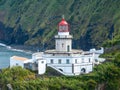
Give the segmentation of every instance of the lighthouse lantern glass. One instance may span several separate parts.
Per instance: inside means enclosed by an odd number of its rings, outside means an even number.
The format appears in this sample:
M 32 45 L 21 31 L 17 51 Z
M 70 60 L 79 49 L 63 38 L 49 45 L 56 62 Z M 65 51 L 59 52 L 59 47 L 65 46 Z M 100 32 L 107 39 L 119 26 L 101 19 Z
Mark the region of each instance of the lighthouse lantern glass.
M 68 26 L 66 25 L 62 25 L 60 26 L 59 27 L 59 31 L 67 31 L 68 30 Z

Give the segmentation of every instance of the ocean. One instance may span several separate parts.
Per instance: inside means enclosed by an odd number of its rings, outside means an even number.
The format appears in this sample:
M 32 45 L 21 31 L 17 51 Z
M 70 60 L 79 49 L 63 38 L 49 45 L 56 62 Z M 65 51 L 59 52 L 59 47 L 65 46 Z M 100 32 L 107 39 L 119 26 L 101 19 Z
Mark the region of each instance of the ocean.
M 30 52 L 18 49 L 15 49 L 11 47 L 4 44 L 0 43 L 0 69 L 9 67 L 10 59 L 11 56 L 20 56 L 28 58 L 32 58 L 32 52 Z

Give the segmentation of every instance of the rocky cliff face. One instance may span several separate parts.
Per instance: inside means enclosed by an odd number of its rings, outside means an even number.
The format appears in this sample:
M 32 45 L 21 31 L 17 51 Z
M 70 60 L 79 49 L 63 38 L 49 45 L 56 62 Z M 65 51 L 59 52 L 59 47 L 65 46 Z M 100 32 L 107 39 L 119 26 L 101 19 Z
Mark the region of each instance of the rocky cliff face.
M 10 35 L 8 33 L 9 31 L 7 31 L 7 28 L 4 27 L 4 24 L 2 22 L 0 22 L 0 41 L 3 41 L 3 42 L 9 42 L 10 39 L 7 38 L 10 38 Z M 6 31 L 7 31 L 7 32 Z
M 61 16 L 64 14 L 67 21 L 69 22 L 71 30 L 71 34 L 74 36 L 73 43 L 73 47 L 76 48 L 88 49 L 94 47 L 99 47 L 105 42 L 112 39 L 113 35 L 116 37 L 119 37 L 120 29 L 120 24 L 119 26 L 120 20 L 120 10 L 119 12 L 120 6 L 120 1 L 118 0 L 91 0 L 93 1 L 87 0 L 29 0 L 1 0 L 0 5 L 0 21 L 4 24 L 1 24 L 0 33 L 1 33 L 0 40 L 2 40 L 10 44 L 17 44 L 32 45 L 49 48 L 53 48 L 54 46 L 54 36 L 57 32 L 57 25 L 60 20 L 61 20 Z
M 0 29 L 0 40 L 4 40 L 5 38 L 5 36 L 2 28 L 1 28 Z M 0 24 L 0 28 L 1 26 Z
M 4 24 L 0 22 L 0 41 L 1 41 L 7 44 L 14 44 L 23 45 L 26 40 L 28 39 L 28 35 L 24 32 L 23 32 L 21 28 L 19 26 L 19 30 L 18 28 L 16 32 L 15 33 L 14 28 L 7 27 L 6 28 Z

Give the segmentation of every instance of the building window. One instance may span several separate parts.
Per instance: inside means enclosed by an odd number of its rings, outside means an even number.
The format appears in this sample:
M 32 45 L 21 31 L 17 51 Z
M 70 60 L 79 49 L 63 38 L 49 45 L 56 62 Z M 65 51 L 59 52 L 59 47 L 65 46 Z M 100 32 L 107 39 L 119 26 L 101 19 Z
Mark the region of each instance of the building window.
M 61 64 L 61 59 L 59 59 L 58 62 L 58 64 Z
M 17 66 L 20 64 L 16 63 L 16 67 Z
M 70 50 L 70 46 L 68 44 L 67 48 L 67 52 L 71 51 Z
M 41 61 L 42 65 L 44 62 L 45 61 Z
M 84 68 L 83 69 L 82 67 L 81 72 L 83 75 L 86 71 L 86 69 Z
M 52 64 L 54 63 L 52 58 L 50 61 L 51 65 Z
M 77 59 L 75 59 L 75 63 L 77 63 Z
M 82 58 L 82 63 L 84 63 L 84 58 Z
M 35 66 L 38 67 L 38 65 L 39 64 L 35 63 Z M 31 66 L 32 68 L 32 64 L 30 64 Z
M 32 63 L 29 64 L 29 69 L 32 69 Z M 35 63 L 36 68 L 37 66 L 37 64 Z
M 64 47 L 64 43 L 62 43 L 62 49 Z
M 89 57 L 89 62 L 91 62 L 91 59 Z
M 58 70 L 62 71 L 64 70 L 60 69 Z
M 69 64 L 70 62 L 68 58 L 66 61 L 66 64 Z
M 97 58 L 96 60 L 95 58 L 95 62 L 98 62 Z

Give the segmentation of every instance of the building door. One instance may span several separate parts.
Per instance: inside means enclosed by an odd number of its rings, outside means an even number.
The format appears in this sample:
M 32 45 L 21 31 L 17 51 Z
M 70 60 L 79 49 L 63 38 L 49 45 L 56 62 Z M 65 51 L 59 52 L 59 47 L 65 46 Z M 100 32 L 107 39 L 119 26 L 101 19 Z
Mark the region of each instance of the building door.
M 67 52 L 71 51 L 70 50 L 70 46 L 68 44 L 67 48 Z
M 82 68 L 81 71 L 82 75 L 83 74 L 86 72 L 85 68 Z

